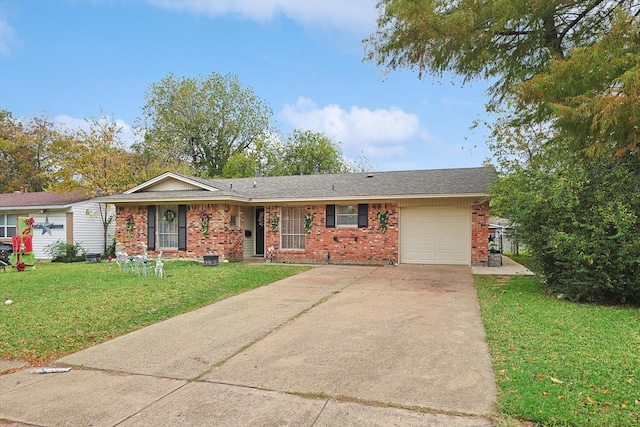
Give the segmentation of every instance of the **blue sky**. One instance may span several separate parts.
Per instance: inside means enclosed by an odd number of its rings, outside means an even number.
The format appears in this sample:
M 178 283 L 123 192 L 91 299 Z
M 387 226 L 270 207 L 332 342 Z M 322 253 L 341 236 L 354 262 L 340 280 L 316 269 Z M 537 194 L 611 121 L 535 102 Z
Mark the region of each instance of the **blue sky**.
M 361 40 L 375 30 L 376 0 L 0 0 L 0 108 L 8 110 L 18 117 L 44 116 L 70 127 L 82 126 L 84 119 L 106 115 L 123 127 L 123 140 L 130 143 L 134 137 L 131 128 L 141 115 L 148 86 L 171 73 L 178 77 L 207 77 L 211 72 L 236 74 L 242 86 L 249 87 L 274 110 L 273 122 L 285 137 L 293 129 L 310 129 L 323 132 L 341 143 L 346 157 L 352 159 L 363 153 L 375 170 L 405 170 L 480 166 L 490 153 L 486 145 L 486 129 L 469 130 L 473 121 L 484 117 L 486 83 L 480 82 L 463 86 L 450 77 L 418 79 L 416 72 L 396 71 L 386 75 L 373 64 L 363 62 L 364 49 Z

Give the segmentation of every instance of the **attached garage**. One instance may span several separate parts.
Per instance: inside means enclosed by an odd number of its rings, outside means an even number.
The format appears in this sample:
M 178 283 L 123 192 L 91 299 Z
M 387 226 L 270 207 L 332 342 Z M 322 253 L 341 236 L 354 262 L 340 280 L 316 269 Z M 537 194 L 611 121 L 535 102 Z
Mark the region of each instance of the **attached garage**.
M 471 208 L 467 206 L 423 206 L 400 208 L 399 228 L 400 234 L 400 262 L 410 264 L 430 264 L 471 265 Z

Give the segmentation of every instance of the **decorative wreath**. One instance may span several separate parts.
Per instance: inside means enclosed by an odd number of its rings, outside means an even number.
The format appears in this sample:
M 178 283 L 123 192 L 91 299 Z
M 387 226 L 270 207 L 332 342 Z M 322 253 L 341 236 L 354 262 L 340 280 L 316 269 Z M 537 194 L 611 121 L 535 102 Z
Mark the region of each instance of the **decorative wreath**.
M 383 210 L 378 212 L 377 216 L 378 222 L 379 220 L 380 229 L 382 233 L 385 233 L 388 227 L 388 223 L 389 213 L 385 210 Z
M 209 227 L 210 216 L 206 213 L 200 213 L 200 214 L 199 218 L 202 230 L 201 231 L 201 236 L 203 237 L 207 234 Z
M 175 213 L 173 210 L 169 209 L 167 209 L 164 213 L 164 220 L 169 223 L 171 223 L 175 218 Z
M 126 216 L 125 221 L 125 225 L 127 230 L 128 236 L 128 237 L 132 237 L 132 233 L 134 225 L 134 219 L 133 214 L 130 213 Z
M 304 220 L 304 227 L 306 234 L 310 234 L 313 223 L 313 218 L 314 220 L 313 214 L 306 214 Z

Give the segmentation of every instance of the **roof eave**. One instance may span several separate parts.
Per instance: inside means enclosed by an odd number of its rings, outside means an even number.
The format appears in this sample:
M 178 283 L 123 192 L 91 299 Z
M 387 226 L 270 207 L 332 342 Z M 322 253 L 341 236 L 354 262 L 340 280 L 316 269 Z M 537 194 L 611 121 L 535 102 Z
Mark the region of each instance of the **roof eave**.
M 252 203 L 274 203 L 319 202 L 339 201 L 343 200 L 356 201 L 373 201 L 396 200 L 421 199 L 454 198 L 488 198 L 491 196 L 486 193 L 454 193 L 450 194 L 414 194 L 396 195 L 392 194 L 386 195 L 345 195 L 325 196 L 312 198 L 259 198 L 249 199 L 248 201 Z
M 129 198 L 115 197 L 103 197 L 95 200 L 96 202 L 114 204 L 147 204 L 152 203 L 163 204 L 181 202 L 198 202 L 209 203 L 213 201 L 218 201 L 223 202 L 228 201 L 245 202 L 249 201 L 246 198 L 229 196 L 227 195 L 215 195 L 215 197 L 210 197 L 208 198 L 200 196 L 194 197 L 186 197 L 186 196 L 167 198 L 168 197 L 146 198 L 139 198 L 133 197 Z
M 30 205 L 8 206 L 4 206 L 0 207 L 0 211 L 8 211 L 43 210 L 60 210 L 67 209 L 71 208 L 73 204 L 83 202 L 81 201 L 77 202 L 69 203 L 62 205 L 59 204 L 55 205 Z

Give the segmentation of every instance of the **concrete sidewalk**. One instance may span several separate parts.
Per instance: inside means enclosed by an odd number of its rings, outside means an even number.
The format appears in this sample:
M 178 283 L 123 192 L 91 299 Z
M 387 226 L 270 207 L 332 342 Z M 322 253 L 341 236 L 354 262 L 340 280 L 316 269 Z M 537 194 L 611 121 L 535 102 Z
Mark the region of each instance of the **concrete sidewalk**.
M 502 266 L 498 267 L 472 266 L 473 275 L 496 275 L 519 276 L 533 276 L 536 274 L 522 265 L 503 255 L 502 258 Z
M 26 369 L 0 377 L 0 425 L 77 426 L 131 426 L 264 425 L 329 426 L 338 425 L 387 426 L 488 426 L 497 395 L 470 267 L 402 266 L 392 267 L 324 266 L 151 326 L 58 360 L 59 364 L 75 368 L 67 373 L 37 375 Z

